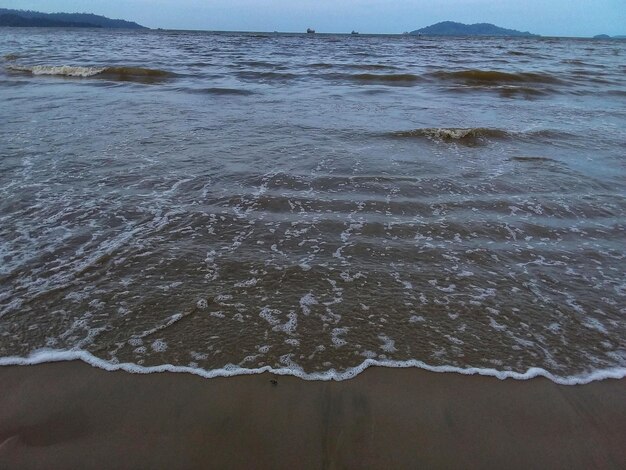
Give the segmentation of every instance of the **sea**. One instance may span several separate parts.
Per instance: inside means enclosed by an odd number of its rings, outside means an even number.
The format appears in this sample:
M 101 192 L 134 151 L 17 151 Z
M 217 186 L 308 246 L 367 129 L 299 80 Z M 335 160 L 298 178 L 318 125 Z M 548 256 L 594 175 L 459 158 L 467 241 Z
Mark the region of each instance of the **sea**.
M 27 364 L 77 359 L 105 369 L 138 372 L 179 371 L 210 377 L 269 372 L 317 380 L 348 380 L 370 366 L 403 367 L 521 379 L 542 376 L 565 385 L 626 376 L 626 41 L 564 38 L 448 38 L 438 37 L 69 29 L 0 28 L 0 365 Z

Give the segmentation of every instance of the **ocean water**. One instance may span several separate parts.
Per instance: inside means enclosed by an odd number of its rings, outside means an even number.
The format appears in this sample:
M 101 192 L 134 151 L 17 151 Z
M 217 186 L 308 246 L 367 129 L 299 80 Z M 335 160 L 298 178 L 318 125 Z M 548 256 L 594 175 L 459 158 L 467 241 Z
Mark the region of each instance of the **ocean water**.
M 348 379 L 371 364 L 522 378 L 542 375 L 562 384 L 626 376 L 626 42 L 551 38 L 421 38 L 402 36 L 263 34 L 2 28 L 0 40 L 0 364 L 20 364 L 78 358 L 104 368 L 146 372 L 177 369 L 210 377 L 270 370 L 311 379 Z

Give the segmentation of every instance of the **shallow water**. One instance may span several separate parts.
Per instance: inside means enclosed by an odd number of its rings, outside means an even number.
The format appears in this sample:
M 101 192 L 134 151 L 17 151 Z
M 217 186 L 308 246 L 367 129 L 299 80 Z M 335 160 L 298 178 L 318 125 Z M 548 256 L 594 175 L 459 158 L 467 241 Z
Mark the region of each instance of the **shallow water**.
M 532 369 L 563 383 L 582 377 L 623 376 L 626 370 L 626 145 L 626 42 L 539 38 L 428 39 L 402 36 L 285 35 L 151 31 L 108 31 L 4 28 L 0 30 L 0 94 L 0 355 L 6 364 L 39 351 L 37 360 L 78 357 L 103 365 L 186 367 L 206 375 L 272 368 L 313 378 L 347 378 L 368 364 L 411 365 L 518 376 Z

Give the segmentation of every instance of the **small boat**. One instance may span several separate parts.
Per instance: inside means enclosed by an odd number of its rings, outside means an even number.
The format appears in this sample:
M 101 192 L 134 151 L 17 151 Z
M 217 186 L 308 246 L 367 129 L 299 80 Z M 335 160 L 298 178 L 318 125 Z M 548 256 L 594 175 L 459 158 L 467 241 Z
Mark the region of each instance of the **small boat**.
M 357 35 L 360 33 L 358 32 L 353 30 L 351 33 L 353 35 Z
M 315 32 L 315 30 L 310 28 L 307 28 L 307 33 L 310 34 L 314 34 Z

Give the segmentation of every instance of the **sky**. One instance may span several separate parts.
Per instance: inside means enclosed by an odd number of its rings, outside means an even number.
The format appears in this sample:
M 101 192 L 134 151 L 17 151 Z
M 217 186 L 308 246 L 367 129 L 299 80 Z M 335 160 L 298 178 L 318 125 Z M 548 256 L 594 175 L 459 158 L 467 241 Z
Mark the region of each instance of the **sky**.
M 467 23 L 485 22 L 546 36 L 592 36 L 597 34 L 626 35 L 626 0 L 387 0 L 0 0 L 0 7 L 36 10 L 46 12 L 88 12 L 115 18 L 131 20 L 152 28 L 245 31 L 271 31 L 304 32 L 309 26 L 319 32 L 348 32 L 356 30 L 362 33 L 398 33 L 415 30 L 437 22 L 449 20 Z

